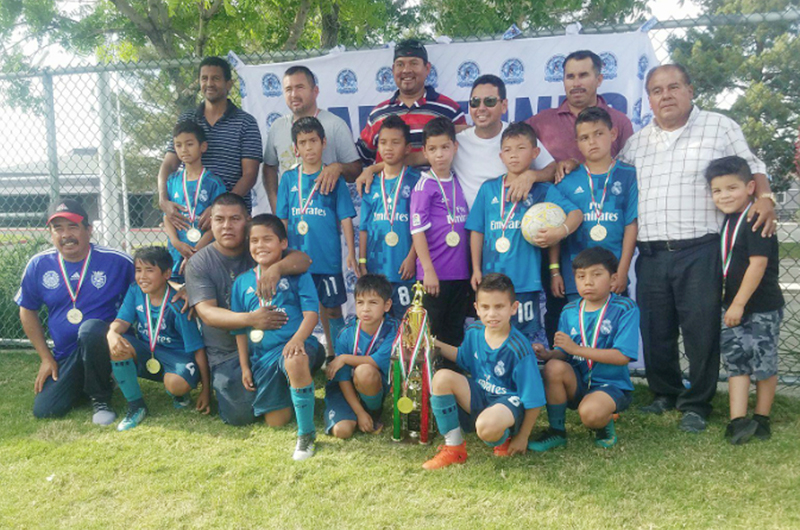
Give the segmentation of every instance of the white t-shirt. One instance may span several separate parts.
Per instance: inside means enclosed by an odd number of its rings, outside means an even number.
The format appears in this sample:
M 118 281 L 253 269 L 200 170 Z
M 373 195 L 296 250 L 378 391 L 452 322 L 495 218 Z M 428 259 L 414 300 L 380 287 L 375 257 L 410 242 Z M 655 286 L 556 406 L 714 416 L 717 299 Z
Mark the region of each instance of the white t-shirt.
M 457 134 L 458 150 L 453 163 L 453 169 L 459 180 L 469 207 L 471 208 L 481 185 L 488 180 L 496 178 L 506 173 L 506 169 L 500 157 L 502 132 L 507 128 L 508 124 L 504 122 L 498 135 L 490 139 L 484 139 L 476 136 L 474 126 Z M 540 153 L 533 163 L 533 169 L 541 170 L 554 160 L 544 146 L 539 142 Z

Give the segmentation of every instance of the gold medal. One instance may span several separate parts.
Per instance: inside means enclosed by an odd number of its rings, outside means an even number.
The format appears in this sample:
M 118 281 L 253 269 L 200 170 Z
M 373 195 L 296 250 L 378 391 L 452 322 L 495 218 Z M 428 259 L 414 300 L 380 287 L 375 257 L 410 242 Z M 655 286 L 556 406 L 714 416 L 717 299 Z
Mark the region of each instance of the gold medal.
M 297 232 L 301 235 L 305 235 L 307 234 L 309 230 L 309 226 L 307 222 L 303 220 L 301 220 L 297 225 Z
M 460 242 L 460 238 L 459 234 L 454 231 L 452 231 L 447 234 L 446 239 L 446 244 L 450 247 L 454 247 L 458 246 Z
M 511 247 L 511 242 L 507 237 L 503 236 L 496 240 L 495 246 L 496 250 L 500 253 L 505 253 L 509 251 Z
M 405 414 L 409 414 L 414 410 L 414 406 L 413 401 L 409 398 L 404 396 L 398 399 L 397 404 L 397 408 L 401 413 Z
M 592 240 L 599 242 L 604 240 L 607 236 L 607 230 L 603 225 L 598 224 L 591 228 L 590 232 L 590 236 Z
M 192 243 L 196 243 L 200 241 L 202 234 L 200 230 L 196 228 L 192 227 L 186 233 L 187 240 Z
M 83 313 L 78 309 L 74 307 L 67 312 L 67 320 L 72 324 L 77 325 L 81 323 L 83 319 Z
M 158 374 L 161 369 L 161 364 L 158 360 L 153 357 L 146 361 L 146 368 L 149 373 L 154 374 Z
M 264 331 L 259 329 L 252 329 L 249 333 L 249 337 L 251 341 L 255 343 L 259 343 L 263 340 L 264 336 Z
M 391 231 L 386 234 L 385 239 L 386 244 L 391 247 L 395 247 L 399 242 L 399 237 L 397 233 L 393 231 Z

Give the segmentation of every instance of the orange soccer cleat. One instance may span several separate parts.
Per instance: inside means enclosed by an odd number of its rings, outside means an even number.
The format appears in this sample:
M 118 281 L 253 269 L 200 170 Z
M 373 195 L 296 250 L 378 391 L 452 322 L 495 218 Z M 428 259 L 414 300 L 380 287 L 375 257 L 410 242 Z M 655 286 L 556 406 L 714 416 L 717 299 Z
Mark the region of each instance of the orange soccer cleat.
M 465 462 L 467 458 L 466 442 L 462 442 L 460 445 L 454 446 L 442 445 L 438 447 L 438 452 L 434 457 L 423 464 L 423 468 L 427 470 L 431 470 L 443 468 L 453 464 L 460 464 Z
M 506 457 L 510 456 L 508 452 L 511 441 L 510 435 L 507 440 L 502 444 L 498 446 L 494 447 L 493 452 L 496 457 Z

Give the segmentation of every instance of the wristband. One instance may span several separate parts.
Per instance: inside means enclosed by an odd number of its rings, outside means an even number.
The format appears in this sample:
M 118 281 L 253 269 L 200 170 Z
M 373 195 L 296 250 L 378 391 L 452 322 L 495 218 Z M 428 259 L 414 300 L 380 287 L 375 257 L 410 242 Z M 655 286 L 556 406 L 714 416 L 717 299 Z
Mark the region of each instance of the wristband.
M 561 276 L 560 272 L 554 271 L 555 272 L 551 272 L 551 277 L 556 277 Z
M 570 231 L 568 226 L 567 226 L 565 222 L 563 225 L 562 225 L 566 232 L 566 237 L 570 235 Z
M 549 269 L 552 270 L 556 269 L 560 269 L 560 264 L 556 263 L 554 263 L 549 265 Z
M 365 264 L 367 263 L 367 259 L 365 258 L 359 258 L 358 261 L 359 264 Z

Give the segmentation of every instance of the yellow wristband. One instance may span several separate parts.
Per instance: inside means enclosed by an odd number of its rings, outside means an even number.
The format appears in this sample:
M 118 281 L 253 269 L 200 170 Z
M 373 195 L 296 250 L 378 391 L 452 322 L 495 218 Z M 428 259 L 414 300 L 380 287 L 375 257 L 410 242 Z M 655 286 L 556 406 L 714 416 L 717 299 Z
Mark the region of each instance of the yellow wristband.
M 550 270 L 556 269 L 560 269 L 560 264 L 556 263 L 552 264 L 550 264 L 549 267 Z
M 367 263 L 367 259 L 365 258 L 359 258 L 358 261 L 359 264 L 365 264 Z

